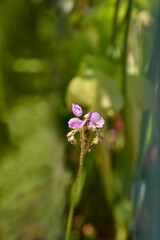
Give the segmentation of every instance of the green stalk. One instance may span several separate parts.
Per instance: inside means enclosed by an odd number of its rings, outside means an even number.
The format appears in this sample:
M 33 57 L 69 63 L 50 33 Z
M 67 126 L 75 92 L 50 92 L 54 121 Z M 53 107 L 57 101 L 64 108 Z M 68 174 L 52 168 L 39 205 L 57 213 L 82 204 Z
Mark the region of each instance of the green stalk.
M 123 168 L 124 166 L 124 172 L 126 173 L 126 177 L 124 185 L 125 187 L 125 191 L 127 194 L 130 183 L 130 170 L 131 172 L 130 165 L 131 165 L 130 161 L 131 160 L 127 158 L 131 155 L 130 154 L 129 129 L 128 123 L 127 112 L 128 108 L 128 104 L 127 89 L 128 89 L 127 82 L 127 60 L 128 44 L 128 40 L 129 30 L 131 19 L 131 17 L 133 5 L 134 0 L 128 0 L 128 6 L 126 16 L 126 24 L 125 31 L 124 44 L 123 63 L 123 75 L 122 90 L 124 98 L 124 108 L 123 112 L 124 118 L 124 128 L 125 144 L 124 163 Z
M 84 133 L 82 131 L 82 138 L 81 149 L 80 160 L 79 165 L 78 172 L 77 176 L 74 190 L 71 204 L 69 212 L 69 214 L 67 223 L 66 238 L 64 239 L 69 240 L 71 228 L 73 218 L 73 214 L 75 205 L 75 202 L 77 194 L 79 184 L 82 171 L 84 159 L 86 151 L 86 149 L 84 137 Z
M 113 21 L 113 34 L 112 38 L 113 42 L 113 47 L 115 44 L 115 43 L 117 32 L 117 27 L 118 29 L 117 24 L 118 18 L 118 14 L 120 3 L 121 0 L 117 0 L 116 2 L 115 13 Z
M 133 4 L 133 0 L 129 0 L 128 7 L 126 15 L 126 26 L 125 31 L 124 46 L 123 63 L 123 87 L 122 85 L 123 93 L 125 98 L 125 102 L 126 102 L 127 94 L 126 95 L 127 91 L 127 58 L 128 42 L 129 28 L 130 26 L 131 16 Z

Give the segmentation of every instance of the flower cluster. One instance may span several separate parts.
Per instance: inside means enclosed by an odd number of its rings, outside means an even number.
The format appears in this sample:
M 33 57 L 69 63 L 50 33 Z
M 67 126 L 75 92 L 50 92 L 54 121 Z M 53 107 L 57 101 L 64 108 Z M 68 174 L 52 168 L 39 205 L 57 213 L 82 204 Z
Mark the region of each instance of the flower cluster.
M 102 128 L 105 122 L 105 120 L 96 112 L 89 112 L 89 113 L 85 115 L 83 120 L 82 120 L 78 118 L 73 118 L 69 120 L 68 124 L 69 126 L 72 130 L 67 134 L 68 140 L 71 144 L 76 144 L 75 134 L 79 132 L 80 134 L 80 141 L 81 141 L 86 152 L 88 151 L 89 152 L 94 149 L 96 144 L 100 143 L 103 139 L 103 133 L 101 132 L 101 128 Z M 83 114 L 83 110 L 82 109 L 79 105 L 75 104 L 72 104 L 72 110 L 75 116 L 79 117 Z

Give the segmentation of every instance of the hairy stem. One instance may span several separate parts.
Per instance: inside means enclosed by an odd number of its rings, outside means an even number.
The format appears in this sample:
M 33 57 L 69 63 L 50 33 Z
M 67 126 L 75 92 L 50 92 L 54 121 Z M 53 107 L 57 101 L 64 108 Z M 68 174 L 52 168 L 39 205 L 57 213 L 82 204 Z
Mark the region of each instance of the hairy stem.
M 76 197 L 78 189 L 79 184 L 82 171 L 84 158 L 85 156 L 86 151 L 85 147 L 86 148 L 84 140 L 83 133 L 82 134 L 82 138 L 81 149 L 80 160 L 79 165 L 78 172 L 77 176 L 74 190 L 71 204 L 69 212 L 68 220 L 67 225 L 66 236 L 66 240 L 69 240 L 71 228 L 73 217 L 74 210 Z

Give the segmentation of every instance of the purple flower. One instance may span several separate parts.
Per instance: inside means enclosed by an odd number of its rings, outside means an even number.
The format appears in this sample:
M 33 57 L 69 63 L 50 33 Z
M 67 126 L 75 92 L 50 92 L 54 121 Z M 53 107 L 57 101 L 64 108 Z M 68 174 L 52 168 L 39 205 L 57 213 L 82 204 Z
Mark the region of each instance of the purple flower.
M 68 124 L 70 128 L 76 129 L 80 129 L 83 125 L 83 121 L 80 120 L 76 118 L 73 118 L 69 120 Z
M 90 126 L 94 128 L 97 127 L 98 128 L 102 128 L 104 123 L 105 123 L 105 120 L 101 117 L 100 119 L 100 115 L 96 112 L 93 112 L 91 116 L 91 119 Z
M 79 117 L 80 116 L 81 116 L 83 112 L 82 108 L 78 105 L 73 103 L 72 106 L 72 110 L 74 115 Z
M 93 112 L 94 111 L 90 112 L 84 116 L 85 120 L 84 121 L 84 126 L 86 127 L 90 125 L 90 118 Z

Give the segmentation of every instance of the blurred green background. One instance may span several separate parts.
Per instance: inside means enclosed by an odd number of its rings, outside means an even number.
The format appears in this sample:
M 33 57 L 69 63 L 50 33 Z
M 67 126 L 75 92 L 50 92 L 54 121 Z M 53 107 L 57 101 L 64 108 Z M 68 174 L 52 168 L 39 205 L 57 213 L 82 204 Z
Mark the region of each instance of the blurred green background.
M 80 150 L 80 145 L 72 146 L 67 142 L 68 122 L 73 115 L 71 111 L 71 103 L 82 105 L 85 114 L 89 111 L 98 111 L 106 120 L 104 131 L 104 141 L 92 152 L 87 155 L 85 161 L 76 203 L 71 236 L 71 240 L 129 240 L 133 239 L 160 240 L 160 220 L 159 191 L 156 184 L 159 180 L 159 132 L 158 94 L 160 74 L 159 68 L 160 36 L 159 30 L 160 23 L 158 0 L 19 0 L 0 0 L 0 7 L 0 240 L 64 240 L 67 217 L 72 195 L 73 184 L 77 173 Z

